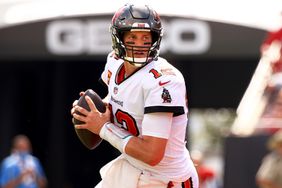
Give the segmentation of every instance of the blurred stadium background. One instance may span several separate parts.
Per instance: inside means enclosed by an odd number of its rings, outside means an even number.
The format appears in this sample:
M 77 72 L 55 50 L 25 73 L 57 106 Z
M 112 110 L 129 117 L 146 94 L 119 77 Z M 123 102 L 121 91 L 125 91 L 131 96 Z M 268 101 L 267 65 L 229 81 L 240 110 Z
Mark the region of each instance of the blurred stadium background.
M 43 163 L 51 188 L 82 188 L 93 187 L 100 179 L 98 169 L 119 154 L 104 141 L 96 150 L 88 151 L 79 141 L 72 126 L 70 112 L 73 101 L 79 97 L 78 92 L 91 88 L 104 97 L 106 90 L 98 82 L 107 54 L 111 49 L 110 35 L 107 31 L 114 11 L 125 3 L 134 1 L 105 1 L 25 0 L 0 0 L 0 85 L 1 89 L 0 98 L 0 160 L 9 154 L 11 138 L 20 132 L 30 137 L 33 145 L 33 152 Z M 282 25 L 282 2 L 277 0 L 263 1 L 233 1 L 179 0 L 164 2 L 150 0 L 145 3 L 153 6 L 160 14 L 164 24 L 165 31 L 160 53 L 182 72 L 186 80 L 190 111 L 190 120 L 187 132 L 188 141 L 187 146 L 191 151 L 198 150 L 205 154 L 205 163 L 216 171 L 217 187 L 232 188 L 255 188 L 255 173 L 262 158 L 266 151 L 265 142 L 269 135 L 239 134 L 241 127 L 231 129 L 237 114 L 237 109 L 261 58 L 260 47 L 267 33 L 279 29 Z

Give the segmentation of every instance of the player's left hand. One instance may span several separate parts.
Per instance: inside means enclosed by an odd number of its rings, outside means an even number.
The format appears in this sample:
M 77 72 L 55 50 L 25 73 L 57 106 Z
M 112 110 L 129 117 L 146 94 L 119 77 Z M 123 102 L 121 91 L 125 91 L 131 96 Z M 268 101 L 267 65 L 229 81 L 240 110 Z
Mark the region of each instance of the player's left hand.
M 75 106 L 77 106 L 78 100 L 75 100 L 72 105 L 71 114 L 72 116 L 75 112 Z M 81 96 L 83 96 L 85 92 L 83 91 L 82 91 L 78 94 Z
M 110 122 L 110 111 L 107 106 L 105 114 L 98 111 L 94 103 L 89 96 L 86 96 L 85 98 L 90 109 L 90 111 L 88 111 L 85 109 L 77 105 L 74 106 L 74 111 L 77 111 L 81 113 L 82 115 L 76 114 L 78 113 L 73 113 L 73 117 L 80 121 L 85 122 L 85 124 L 75 125 L 75 128 L 78 129 L 86 129 L 94 133 L 95 134 L 99 135 L 100 131 L 102 127 L 106 122 Z

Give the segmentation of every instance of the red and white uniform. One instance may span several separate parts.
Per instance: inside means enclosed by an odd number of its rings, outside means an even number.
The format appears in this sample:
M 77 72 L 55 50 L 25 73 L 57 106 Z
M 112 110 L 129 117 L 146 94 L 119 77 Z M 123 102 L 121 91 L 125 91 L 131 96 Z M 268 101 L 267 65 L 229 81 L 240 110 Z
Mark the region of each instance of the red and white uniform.
M 102 74 L 102 80 L 108 85 L 109 99 L 109 103 L 112 110 L 114 124 L 124 128 L 130 132 L 135 136 L 141 137 L 145 135 L 150 136 L 167 139 L 168 140 L 164 156 L 160 163 L 155 166 L 151 166 L 126 154 L 123 154 L 132 165 L 140 169 L 144 172 L 152 174 L 157 177 L 162 177 L 170 179 L 172 181 L 182 182 L 191 177 L 194 171 L 194 167 L 185 144 L 185 138 L 187 122 L 187 102 L 185 81 L 181 73 L 164 59 L 159 57 L 157 61 L 153 61 L 142 67 L 128 77 L 125 78 L 123 63 L 123 59 L 116 59 L 109 54 L 104 72 Z M 156 112 L 173 112 L 173 120 L 171 125 L 156 124 L 152 125 L 144 125 L 142 122 L 144 114 Z

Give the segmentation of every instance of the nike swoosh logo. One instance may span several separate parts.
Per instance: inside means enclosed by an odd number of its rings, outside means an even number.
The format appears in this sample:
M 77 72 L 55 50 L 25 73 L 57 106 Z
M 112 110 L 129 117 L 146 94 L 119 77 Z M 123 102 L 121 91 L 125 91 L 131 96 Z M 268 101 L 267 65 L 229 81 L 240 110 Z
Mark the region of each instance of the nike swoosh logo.
M 159 81 L 159 86 L 162 86 L 170 82 L 170 79 L 169 81 L 163 82 Z

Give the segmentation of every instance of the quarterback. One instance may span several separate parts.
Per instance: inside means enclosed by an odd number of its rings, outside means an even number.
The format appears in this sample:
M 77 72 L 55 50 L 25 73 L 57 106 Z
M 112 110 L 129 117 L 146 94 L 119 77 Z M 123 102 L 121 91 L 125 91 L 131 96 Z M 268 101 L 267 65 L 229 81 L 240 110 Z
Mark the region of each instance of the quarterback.
M 188 117 L 187 99 L 185 82 L 181 73 L 164 59 L 158 56 L 163 30 L 159 15 L 149 6 L 138 6 L 130 4 L 126 4 L 115 13 L 112 19 L 110 30 L 113 44 L 113 51 L 108 55 L 106 65 L 100 79 L 108 86 L 108 96 L 104 99 L 107 103 L 107 111 L 103 113 L 98 112 L 94 104 L 89 97 L 85 97 L 90 108 L 90 112 L 74 104 L 72 111 L 73 117 L 86 123 L 76 126 L 77 129 L 87 129 L 98 135 L 120 151 L 121 155 L 103 167 L 100 171 L 102 180 L 96 187 L 110 188 L 115 187 L 131 188 L 144 187 L 165 188 L 169 187 L 178 188 L 183 187 L 188 188 L 198 188 L 198 177 L 185 143 L 185 136 Z M 78 110 L 83 116 L 73 112 Z

